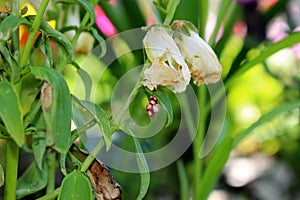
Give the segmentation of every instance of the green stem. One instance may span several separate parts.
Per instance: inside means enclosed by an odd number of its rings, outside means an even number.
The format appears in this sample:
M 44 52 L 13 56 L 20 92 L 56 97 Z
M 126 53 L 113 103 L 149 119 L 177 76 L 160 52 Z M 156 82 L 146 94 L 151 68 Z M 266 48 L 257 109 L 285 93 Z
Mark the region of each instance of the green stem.
M 205 29 L 207 21 L 208 15 L 208 0 L 200 0 L 198 6 L 199 4 L 199 13 L 198 18 L 199 26 L 198 24 L 199 29 L 199 33 L 202 38 L 204 38 L 205 34 Z
M 50 0 L 42 0 L 42 1 L 38 10 L 38 12 L 33 23 L 28 39 L 24 48 L 22 56 L 21 55 L 20 66 L 22 67 L 26 64 L 32 47 L 34 43 L 35 37 L 37 33 L 39 28 L 45 11 L 47 7 Z
M 17 178 L 18 164 L 19 148 L 15 142 L 14 140 L 10 139 L 11 140 L 7 140 L 6 149 L 6 171 L 5 176 L 4 195 L 4 200 L 12 200 L 16 199 L 16 194 Z
M 88 156 L 84 161 L 81 166 L 81 171 L 84 172 L 87 170 L 95 158 L 95 157 L 101 150 L 104 146 L 105 145 L 104 140 L 99 140 L 99 141 L 94 148 L 93 151 L 90 152 Z
M 199 154 L 204 139 L 206 128 L 206 120 L 207 116 L 205 111 L 206 103 L 206 96 L 207 92 L 205 84 L 199 88 L 198 92 L 199 108 L 200 113 L 199 126 L 196 137 L 195 137 L 193 149 L 194 159 L 194 173 L 193 178 L 194 176 L 194 195 L 193 199 L 201 200 L 200 197 L 201 183 L 204 165 L 203 160 L 199 158 Z
M 57 162 L 56 161 L 56 156 L 55 152 L 51 152 L 51 151 L 52 150 L 48 151 L 47 157 L 48 173 L 48 179 L 47 183 L 46 194 L 48 194 L 55 190 L 55 175 Z
M 12 34 L 12 50 L 14 58 L 19 62 L 19 45 L 20 47 L 19 42 L 19 29 L 15 30 Z M 15 0 L 13 1 L 12 2 L 12 15 L 16 16 L 17 17 L 21 16 L 20 15 L 20 4 L 19 0 Z
M 61 188 L 60 187 L 56 189 L 52 192 L 42 197 L 37 199 L 38 200 L 49 200 L 56 199 L 60 192 Z

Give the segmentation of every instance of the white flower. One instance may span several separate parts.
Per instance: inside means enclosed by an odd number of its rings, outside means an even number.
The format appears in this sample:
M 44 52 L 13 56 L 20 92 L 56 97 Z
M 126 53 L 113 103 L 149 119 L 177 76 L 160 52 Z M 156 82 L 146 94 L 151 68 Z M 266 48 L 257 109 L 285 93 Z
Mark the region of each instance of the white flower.
M 174 92 L 181 92 L 185 91 L 186 87 L 189 83 L 189 80 L 185 80 L 180 72 L 177 70 L 168 66 L 167 64 L 161 61 L 157 60 L 155 60 L 152 64 L 150 68 L 146 69 L 144 73 L 144 78 L 143 85 L 147 87 L 151 90 L 156 90 L 158 86 L 172 87 Z
M 221 64 L 220 64 L 216 55 L 212 49 L 204 40 L 200 38 L 194 27 L 190 22 L 180 21 L 175 21 L 172 26 L 176 30 L 183 31 L 188 34 L 179 33 L 181 34 L 177 33 L 174 37 L 175 41 L 178 46 L 188 65 L 191 72 L 192 78 L 194 79 L 194 83 L 198 86 L 205 83 L 215 83 L 220 79 L 222 70 Z
M 144 72 L 144 80 L 143 84 L 151 90 L 156 89 L 159 85 L 173 88 L 174 92 L 183 92 L 186 88 L 189 83 L 191 77 L 189 69 L 180 52 L 180 51 L 172 37 L 171 33 L 168 33 L 164 28 L 160 27 L 151 27 L 148 31 L 143 41 L 148 58 L 152 62 L 152 66 Z

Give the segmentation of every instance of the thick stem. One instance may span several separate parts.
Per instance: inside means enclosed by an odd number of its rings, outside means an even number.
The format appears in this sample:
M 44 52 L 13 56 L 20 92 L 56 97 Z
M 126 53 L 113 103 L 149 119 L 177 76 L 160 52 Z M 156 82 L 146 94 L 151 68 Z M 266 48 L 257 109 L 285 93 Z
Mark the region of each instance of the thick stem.
M 205 84 L 199 88 L 198 97 L 199 103 L 200 117 L 199 122 L 199 126 L 196 137 L 195 137 L 193 149 L 194 159 L 194 176 L 193 174 L 194 180 L 194 197 L 193 199 L 201 200 L 200 197 L 201 185 L 203 170 L 204 166 L 203 164 L 203 160 L 199 158 L 199 155 L 204 138 L 206 129 L 206 123 L 207 113 L 205 112 L 206 102 L 206 93 L 207 93 Z
M 4 195 L 4 200 L 12 200 L 16 199 L 16 192 L 17 178 L 18 164 L 19 148 L 15 142 L 14 140 L 10 139 L 8 141 L 7 139 L 6 150 L 6 169 L 5 176 Z
M 48 194 L 55 190 L 55 175 L 57 162 L 56 160 L 56 156 L 55 152 L 48 151 L 47 157 L 48 173 L 48 182 L 46 190 L 47 195 Z
M 43 18 L 44 13 L 47 7 L 50 0 L 42 0 L 42 1 L 38 10 L 38 12 L 36 16 L 27 41 L 20 61 L 20 66 L 23 67 L 27 62 L 30 52 L 35 40 L 35 37 L 37 33 L 40 26 L 41 22 Z

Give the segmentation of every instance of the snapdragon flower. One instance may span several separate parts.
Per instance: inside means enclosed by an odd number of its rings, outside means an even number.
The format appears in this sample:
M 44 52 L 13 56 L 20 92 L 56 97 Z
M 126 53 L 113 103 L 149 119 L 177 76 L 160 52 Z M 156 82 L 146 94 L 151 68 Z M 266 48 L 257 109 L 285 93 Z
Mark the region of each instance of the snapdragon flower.
M 152 63 L 151 67 L 145 70 L 144 74 L 144 78 L 143 85 L 148 87 L 151 90 L 157 89 L 159 85 L 168 87 L 173 88 L 173 92 L 183 92 L 186 88 L 189 83 L 191 77 L 188 66 L 184 60 L 175 42 L 172 37 L 171 33 L 164 29 L 166 28 L 153 26 L 148 31 L 143 41 L 147 55 L 149 59 Z
M 215 83 L 220 79 L 222 70 L 221 64 L 220 64 L 216 55 L 210 46 L 202 39 L 198 36 L 197 30 L 192 23 L 185 21 L 180 21 L 178 20 L 173 22 L 172 27 L 175 31 L 179 31 L 181 34 L 176 33 L 174 39 L 186 61 L 188 64 L 190 72 L 195 84 L 198 86 L 202 84 Z

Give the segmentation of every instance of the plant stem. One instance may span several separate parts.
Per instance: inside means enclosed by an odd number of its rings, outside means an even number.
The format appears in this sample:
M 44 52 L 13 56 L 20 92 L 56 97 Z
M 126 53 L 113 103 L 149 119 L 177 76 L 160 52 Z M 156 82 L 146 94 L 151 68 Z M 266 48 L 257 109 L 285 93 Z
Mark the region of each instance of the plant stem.
M 19 28 L 13 32 L 12 35 L 12 49 L 13 55 L 17 62 L 19 62 L 19 51 L 20 53 L 19 48 Z M 19 17 L 20 15 L 20 4 L 19 0 L 13 0 L 12 3 L 12 12 L 11 10 L 13 16 Z
M 45 11 L 47 7 L 50 0 L 42 0 L 42 1 L 38 10 L 38 12 L 33 23 L 28 39 L 24 48 L 23 54 L 22 54 L 20 62 L 20 66 L 23 67 L 27 62 L 30 52 L 35 40 L 35 37 L 37 33 L 39 28 Z
M 81 166 L 81 171 L 84 172 L 87 170 L 95 158 L 96 156 L 101 150 L 104 146 L 105 145 L 104 140 L 101 139 L 96 145 L 92 151 L 90 152 L 88 156 L 84 161 Z
M 13 139 L 8 139 L 6 145 L 6 170 L 5 177 L 4 196 L 4 200 L 12 200 L 16 199 L 16 192 L 17 178 L 18 164 L 19 148 Z
M 52 192 L 42 197 L 37 199 L 38 200 L 48 200 L 57 199 L 55 198 L 59 195 L 61 188 L 60 187 L 56 189 Z
M 207 86 L 203 85 L 199 88 L 198 92 L 199 108 L 200 113 L 199 126 L 196 137 L 195 137 L 193 149 L 194 158 L 194 176 L 193 174 L 194 180 L 194 195 L 193 199 L 201 200 L 200 197 L 201 183 L 203 171 L 203 160 L 199 158 L 199 155 L 204 138 L 206 129 L 206 120 L 207 116 L 205 111 L 206 103 L 206 93 L 207 95 L 206 87 Z
M 47 157 L 48 173 L 48 179 L 47 183 L 46 194 L 48 194 L 53 191 L 54 191 L 55 187 L 55 180 L 56 164 L 56 156 L 55 152 L 51 152 L 51 150 L 47 152 Z

